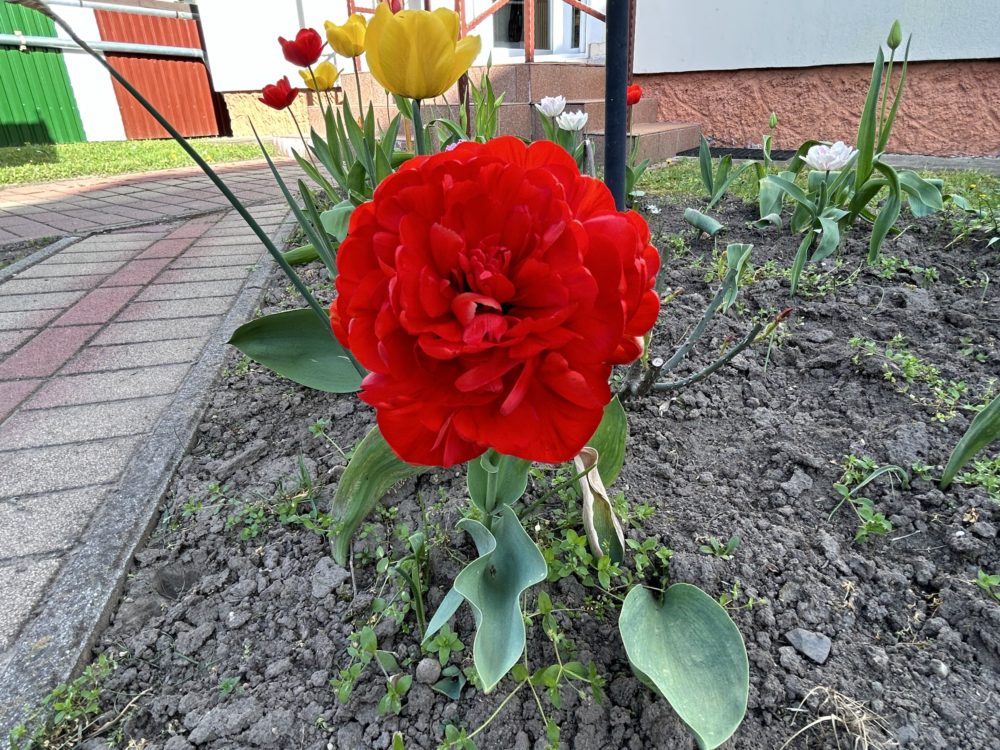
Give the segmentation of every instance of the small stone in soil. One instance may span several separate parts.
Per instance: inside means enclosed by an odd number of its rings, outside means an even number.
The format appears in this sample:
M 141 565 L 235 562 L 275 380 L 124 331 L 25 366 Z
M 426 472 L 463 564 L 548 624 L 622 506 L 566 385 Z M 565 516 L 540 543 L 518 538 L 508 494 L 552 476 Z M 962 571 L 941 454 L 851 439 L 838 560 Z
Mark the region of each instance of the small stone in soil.
M 415 673 L 415 678 L 418 683 L 429 684 L 433 684 L 440 678 L 441 672 L 441 667 L 437 659 L 427 658 L 422 658 L 417 666 Z
M 821 666 L 828 658 L 831 648 L 831 640 L 827 636 L 800 628 L 785 633 L 785 637 L 792 646 L 800 653 Z

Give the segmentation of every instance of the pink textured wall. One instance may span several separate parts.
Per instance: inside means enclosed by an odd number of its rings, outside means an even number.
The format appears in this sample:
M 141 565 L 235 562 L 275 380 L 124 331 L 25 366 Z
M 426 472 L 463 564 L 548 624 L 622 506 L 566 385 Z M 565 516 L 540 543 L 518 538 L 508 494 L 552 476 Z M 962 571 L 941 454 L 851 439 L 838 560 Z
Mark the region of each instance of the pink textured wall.
M 700 123 L 703 133 L 717 145 L 743 146 L 760 143 L 771 110 L 777 112 L 780 121 L 775 136 L 775 148 L 796 149 L 805 139 L 842 140 L 853 144 L 871 73 L 868 64 L 801 68 L 698 72 L 635 76 L 648 95 L 659 99 L 659 115 L 662 120 Z M 900 154 L 1000 156 L 1000 60 L 910 63 L 906 86 L 888 150 Z

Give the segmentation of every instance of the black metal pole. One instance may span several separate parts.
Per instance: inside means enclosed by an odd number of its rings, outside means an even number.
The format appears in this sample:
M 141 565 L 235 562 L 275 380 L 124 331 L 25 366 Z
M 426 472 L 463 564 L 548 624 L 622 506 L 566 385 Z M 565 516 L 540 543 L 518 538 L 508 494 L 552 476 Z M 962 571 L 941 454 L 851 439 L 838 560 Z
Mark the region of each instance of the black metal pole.
M 604 166 L 605 182 L 612 193 L 619 210 L 625 210 L 625 176 L 627 145 L 627 118 L 626 89 L 629 70 L 629 0 L 608 0 L 606 11 L 606 28 L 605 143 Z

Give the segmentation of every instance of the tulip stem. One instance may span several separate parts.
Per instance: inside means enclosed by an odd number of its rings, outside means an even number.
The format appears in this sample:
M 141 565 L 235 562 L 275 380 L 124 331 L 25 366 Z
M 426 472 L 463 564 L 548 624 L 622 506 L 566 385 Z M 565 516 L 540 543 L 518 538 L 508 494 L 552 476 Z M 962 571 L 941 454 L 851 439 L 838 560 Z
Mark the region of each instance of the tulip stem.
M 358 102 L 358 110 L 360 116 L 363 112 L 363 107 L 362 94 L 360 84 L 360 72 L 357 55 L 352 58 L 355 75 L 355 79 Z M 387 118 L 388 116 L 388 110 L 387 112 Z
M 290 107 L 288 110 L 289 114 L 295 125 L 304 148 L 305 152 L 311 163 L 315 166 L 316 164 L 311 151 L 304 137 L 304 135 L 297 118 L 292 111 Z
M 413 101 L 414 106 L 412 108 L 414 131 L 415 129 L 416 151 L 418 155 L 422 155 L 426 154 L 425 135 L 422 122 L 421 111 L 421 100 L 415 98 Z

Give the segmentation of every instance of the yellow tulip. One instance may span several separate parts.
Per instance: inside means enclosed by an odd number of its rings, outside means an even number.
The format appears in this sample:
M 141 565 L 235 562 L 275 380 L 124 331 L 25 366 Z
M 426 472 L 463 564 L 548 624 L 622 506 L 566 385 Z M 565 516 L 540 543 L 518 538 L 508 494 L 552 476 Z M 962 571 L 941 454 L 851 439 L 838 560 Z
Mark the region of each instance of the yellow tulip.
M 366 57 L 371 73 L 386 90 L 398 95 L 418 100 L 436 97 L 447 91 L 470 66 L 480 50 L 481 41 L 477 35 L 459 39 L 459 17 L 454 11 L 442 7 L 430 12 L 422 10 L 402 10 L 394 15 L 387 3 L 380 3 L 367 30 L 367 46 Z
M 332 49 L 338 54 L 345 57 L 354 57 L 359 55 L 365 50 L 366 28 L 366 21 L 364 16 L 360 14 L 352 14 L 344 24 L 339 26 L 329 21 L 324 23 L 328 41 Z
M 329 61 L 324 61 L 316 66 L 311 73 L 309 70 L 300 70 L 299 73 L 303 80 L 306 87 L 314 91 L 324 91 L 332 89 L 339 77 L 339 72 L 335 66 Z

